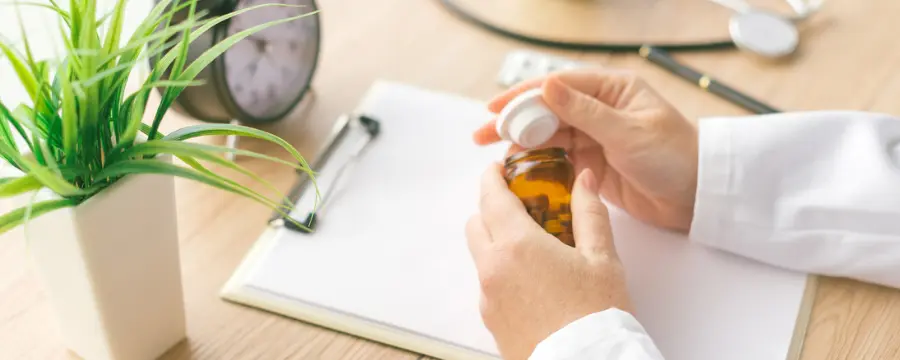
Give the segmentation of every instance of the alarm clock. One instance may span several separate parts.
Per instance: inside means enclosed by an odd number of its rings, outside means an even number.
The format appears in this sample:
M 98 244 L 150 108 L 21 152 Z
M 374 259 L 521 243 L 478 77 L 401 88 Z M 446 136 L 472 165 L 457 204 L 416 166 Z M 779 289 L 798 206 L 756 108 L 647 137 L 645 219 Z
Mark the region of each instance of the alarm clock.
M 236 43 L 199 73 L 195 79 L 204 84 L 186 87 L 174 101 L 172 109 L 201 121 L 222 123 L 237 122 L 248 124 L 260 124 L 278 121 L 290 113 L 311 89 L 311 83 L 318 64 L 321 38 L 321 28 L 317 4 L 315 0 L 198 0 L 195 12 L 205 10 L 215 16 L 274 1 L 293 6 L 289 7 L 278 6 L 262 7 L 247 11 L 220 23 L 204 33 L 189 45 L 187 64 L 216 44 L 234 34 L 260 24 L 305 14 L 309 15 L 262 30 Z M 186 17 L 186 9 L 173 16 L 173 24 Z

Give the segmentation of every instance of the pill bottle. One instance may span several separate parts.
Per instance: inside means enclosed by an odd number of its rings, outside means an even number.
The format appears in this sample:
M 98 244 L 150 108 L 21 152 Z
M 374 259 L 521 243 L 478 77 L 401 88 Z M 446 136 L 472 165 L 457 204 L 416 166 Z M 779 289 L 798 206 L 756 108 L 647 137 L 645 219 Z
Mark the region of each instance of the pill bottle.
M 526 149 L 507 158 L 504 166 L 506 170 L 506 181 L 513 193 L 522 201 L 529 215 L 548 232 L 569 246 L 575 246 L 575 239 L 572 233 L 572 213 L 569 205 L 575 176 L 573 167 L 568 158 L 564 149 L 555 147 L 535 148 L 551 139 L 559 126 L 559 120 L 543 101 L 541 89 L 533 89 L 518 95 L 505 106 L 497 118 L 497 132 L 502 139 L 513 142 Z
M 531 149 L 516 153 L 507 158 L 504 165 L 505 171 L 505 178 L 510 189 L 523 203 L 530 216 L 546 231 L 554 236 L 567 245 L 574 246 L 574 238 L 572 229 L 571 194 L 575 177 L 574 168 L 568 159 L 565 149 L 554 147 L 539 149 Z
M 559 120 L 543 101 L 541 89 L 533 89 L 518 95 L 507 104 L 497 118 L 496 129 L 501 138 L 519 145 L 527 150 L 510 155 L 505 162 L 505 178 L 512 192 L 521 200 L 530 216 L 548 232 L 567 245 L 574 246 L 574 239 L 572 231 L 572 216 L 570 208 L 571 193 L 574 181 L 574 169 L 564 149 L 555 147 L 535 148 L 545 143 L 557 132 Z

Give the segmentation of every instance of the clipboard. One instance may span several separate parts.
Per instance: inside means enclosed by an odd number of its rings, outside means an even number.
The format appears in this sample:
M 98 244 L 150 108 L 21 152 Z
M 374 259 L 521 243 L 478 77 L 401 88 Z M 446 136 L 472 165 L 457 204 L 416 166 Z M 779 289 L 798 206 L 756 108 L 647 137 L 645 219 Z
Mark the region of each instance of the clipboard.
M 329 190 L 321 201 L 316 201 L 311 208 L 306 209 L 306 215 L 298 218 L 287 219 L 282 213 L 275 211 L 269 219 L 270 226 L 283 226 L 292 231 L 303 233 L 310 233 L 314 231 L 322 205 L 328 201 L 333 193 L 332 189 L 341 178 L 346 175 L 346 171 L 357 161 L 364 151 L 377 137 L 380 131 L 380 122 L 372 117 L 362 114 L 344 114 L 338 118 L 317 159 L 311 168 L 316 172 L 329 162 L 334 151 L 344 145 L 349 132 L 363 130 L 366 136 L 362 138 L 350 158 L 344 159 L 333 178 L 328 185 Z M 289 191 L 287 197 L 293 203 L 287 204 L 295 207 L 300 200 L 303 191 L 311 191 L 311 180 L 306 172 L 298 171 L 298 178 Z M 300 228 L 297 223 L 305 226 Z
M 289 230 L 275 217 L 220 292 L 223 299 L 439 359 L 495 360 L 500 358 L 491 335 L 482 324 L 479 311 L 479 283 L 465 242 L 464 223 L 477 208 L 479 178 L 485 167 L 505 156 L 505 145 L 481 148 L 470 144 L 471 132 L 493 116 L 478 100 L 382 80 L 373 85 L 355 112 L 378 120 L 381 130 L 357 159 L 355 168 L 338 182 L 333 175 L 370 135 L 353 114 L 339 120 L 314 167 L 323 197 L 334 191 L 318 216 L 315 233 L 306 233 Z M 733 360 L 798 359 L 815 291 L 815 277 L 778 269 L 691 243 L 683 236 L 649 227 L 615 208 L 609 208 L 617 250 L 627 270 L 630 291 L 638 317 L 668 360 L 711 360 L 726 357 Z M 292 216 L 301 220 L 310 203 L 310 187 L 301 185 L 292 194 L 299 206 Z

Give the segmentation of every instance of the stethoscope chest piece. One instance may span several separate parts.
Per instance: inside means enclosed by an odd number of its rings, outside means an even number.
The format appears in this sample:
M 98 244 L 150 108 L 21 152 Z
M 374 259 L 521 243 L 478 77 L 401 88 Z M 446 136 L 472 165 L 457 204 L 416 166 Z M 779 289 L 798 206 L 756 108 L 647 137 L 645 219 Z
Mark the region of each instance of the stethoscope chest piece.
M 731 19 L 729 25 L 730 33 L 735 44 L 739 49 L 751 52 L 766 58 L 778 59 L 793 54 L 799 45 L 799 33 L 794 23 L 786 18 L 775 14 L 762 11 L 747 11 L 734 14 Z

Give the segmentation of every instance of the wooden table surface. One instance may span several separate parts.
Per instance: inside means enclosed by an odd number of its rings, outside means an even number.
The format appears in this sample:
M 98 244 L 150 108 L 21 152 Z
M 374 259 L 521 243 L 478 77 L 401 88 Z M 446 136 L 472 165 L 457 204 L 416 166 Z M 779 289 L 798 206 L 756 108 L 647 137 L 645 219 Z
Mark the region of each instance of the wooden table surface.
M 452 17 L 433 0 L 320 0 L 324 25 L 324 46 L 312 101 L 281 124 L 264 128 L 287 138 L 311 159 L 336 115 L 352 109 L 374 79 L 383 78 L 487 100 L 501 89 L 494 80 L 506 52 L 530 46 L 490 34 Z M 421 356 L 220 300 L 218 292 L 262 230 L 270 211 L 246 199 L 179 179 L 177 190 L 189 338 L 166 354 L 164 359 L 416 359 Z M 734 51 L 677 54 L 677 58 L 775 106 L 787 110 L 852 109 L 900 114 L 900 49 L 895 38 L 900 31 L 900 2 L 889 0 L 826 0 L 824 12 L 802 28 L 802 48 L 796 59 L 775 63 L 761 61 Z M 477 6 L 480 14 L 522 31 L 576 40 L 624 40 L 678 41 L 717 38 L 726 34 L 728 12 L 707 2 L 684 0 L 605 0 L 601 1 L 521 0 L 518 10 L 509 5 L 517 0 L 460 0 L 467 6 Z M 900 359 L 900 291 L 839 279 L 823 278 L 815 295 L 815 303 L 803 347 L 802 359 Z M 66 359 L 71 357 L 61 342 L 42 286 L 31 267 L 21 229 L 0 237 L 0 359 Z M 633 68 L 689 117 L 746 114 L 742 110 L 656 68 L 632 54 L 590 54 L 539 49 L 609 67 Z M 291 170 L 243 158 L 241 162 L 286 190 L 294 180 Z M 275 149 L 259 142 L 245 141 L 240 146 L 281 155 Z M 165 127 L 169 129 L 194 122 L 171 113 Z M 571 11 L 582 6 L 591 11 Z

